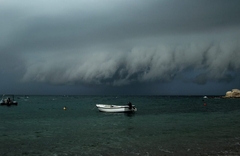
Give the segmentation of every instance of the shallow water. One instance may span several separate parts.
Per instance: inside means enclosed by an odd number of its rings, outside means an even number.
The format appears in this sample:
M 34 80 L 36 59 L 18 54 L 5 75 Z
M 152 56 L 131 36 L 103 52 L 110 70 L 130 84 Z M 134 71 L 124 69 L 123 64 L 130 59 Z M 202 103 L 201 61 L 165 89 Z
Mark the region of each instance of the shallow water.
M 112 155 L 198 155 L 240 155 L 240 99 L 228 99 L 210 98 L 203 101 L 203 97 L 151 96 L 51 96 L 29 96 L 28 100 L 23 97 L 18 96 L 17 100 L 20 105 L 11 107 L 1 106 L 0 109 L 1 116 L 0 121 L 0 155 L 6 156 L 27 155 L 44 155 L 48 156 L 81 155 Z M 138 110 L 135 114 L 113 113 L 107 113 L 99 112 L 95 106 L 96 103 L 120 104 L 125 104 L 130 101 L 136 106 Z M 62 110 L 65 105 L 68 110 Z

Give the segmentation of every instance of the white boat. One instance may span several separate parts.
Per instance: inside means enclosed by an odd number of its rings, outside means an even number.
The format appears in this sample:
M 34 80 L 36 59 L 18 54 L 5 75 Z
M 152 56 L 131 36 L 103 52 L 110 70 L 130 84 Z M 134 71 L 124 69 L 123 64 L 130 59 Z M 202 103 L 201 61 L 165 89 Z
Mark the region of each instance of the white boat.
M 206 99 L 209 97 L 205 96 L 202 98 Z
M 118 113 L 125 112 L 136 112 L 137 110 L 137 108 L 135 106 L 130 104 L 126 105 L 118 105 L 102 104 L 96 104 L 96 108 L 97 107 L 99 111 L 104 112 Z

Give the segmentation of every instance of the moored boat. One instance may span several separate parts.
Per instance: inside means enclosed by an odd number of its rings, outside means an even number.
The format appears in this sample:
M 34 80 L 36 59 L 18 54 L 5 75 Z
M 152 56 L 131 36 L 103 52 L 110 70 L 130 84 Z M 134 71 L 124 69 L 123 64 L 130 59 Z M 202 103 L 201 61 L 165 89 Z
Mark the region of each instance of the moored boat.
M 8 105 L 6 106 L 17 105 L 18 103 L 18 102 L 14 100 L 14 97 L 13 95 L 12 98 L 13 96 L 12 100 L 10 97 L 4 98 L 4 96 L 3 94 L 1 101 L 0 100 L 0 105 Z
M 135 112 L 137 111 L 137 107 L 136 109 L 135 105 L 133 105 L 130 103 L 127 105 L 118 105 L 102 104 L 96 104 L 96 108 L 97 107 L 99 111 L 104 112 L 116 113 L 127 112 Z

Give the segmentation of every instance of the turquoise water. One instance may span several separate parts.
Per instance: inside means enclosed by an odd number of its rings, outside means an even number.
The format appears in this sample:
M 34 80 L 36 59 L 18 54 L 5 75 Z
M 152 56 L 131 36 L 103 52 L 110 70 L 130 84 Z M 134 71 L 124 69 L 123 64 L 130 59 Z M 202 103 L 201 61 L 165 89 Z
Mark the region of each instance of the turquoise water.
M 31 96 L 27 99 L 19 96 L 14 96 L 20 105 L 11 107 L 3 106 L 0 107 L 0 155 L 5 156 L 30 155 L 59 156 L 85 155 L 102 156 L 125 155 L 129 156 L 162 155 L 240 155 L 240 99 L 232 99 L 210 98 L 203 101 L 203 97 L 159 96 Z M 130 101 L 136 106 L 138 110 L 135 114 L 113 113 L 107 113 L 99 112 L 95 106 L 96 103 L 120 104 L 126 104 Z M 68 110 L 62 110 L 65 105 Z

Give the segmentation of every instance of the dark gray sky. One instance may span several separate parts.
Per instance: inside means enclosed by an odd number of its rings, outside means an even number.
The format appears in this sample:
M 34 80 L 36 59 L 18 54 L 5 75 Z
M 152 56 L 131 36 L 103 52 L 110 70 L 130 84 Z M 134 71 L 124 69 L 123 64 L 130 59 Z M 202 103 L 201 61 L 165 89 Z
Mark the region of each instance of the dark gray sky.
M 0 93 L 5 94 L 106 94 L 154 94 L 167 95 L 172 94 L 184 95 L 201 94 L 225 94 L 225 92 L 234 88 L 240 88 L 240 0 L 147 0 L 70 0 L 66 1 L 56 0 L 23 0 L 19 1 L 7 0 L 1 0 L 0 11 L 0 75 Z

